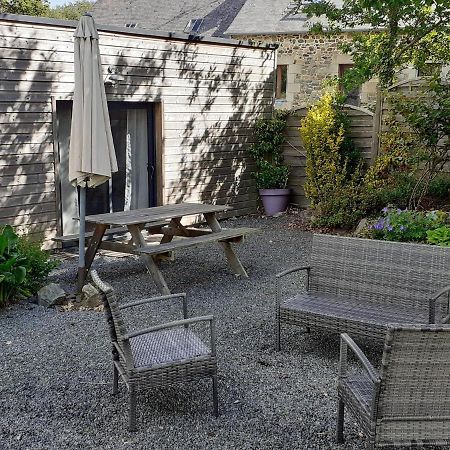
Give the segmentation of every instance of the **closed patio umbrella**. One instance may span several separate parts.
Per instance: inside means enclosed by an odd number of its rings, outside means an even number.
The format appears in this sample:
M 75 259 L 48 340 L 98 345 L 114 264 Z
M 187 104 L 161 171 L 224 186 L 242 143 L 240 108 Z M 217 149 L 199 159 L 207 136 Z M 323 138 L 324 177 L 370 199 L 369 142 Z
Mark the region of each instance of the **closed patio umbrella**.
M 85 264 L 85 222 L 86 200 L 86 187 L 95 187 L 107 181 L 117 169 L 117 165 L 104 86 L 100 56 L 97 30 L 93 17 L 87 14 L 80 18 L 79 24 L 74 34 L 74 64 L 75 86 L 74 90 L 69 158 L 69 181 L 80 188 L 79 215 L 80 222 L 79 239 L 79 251 L 78 280 L 83 279 Z

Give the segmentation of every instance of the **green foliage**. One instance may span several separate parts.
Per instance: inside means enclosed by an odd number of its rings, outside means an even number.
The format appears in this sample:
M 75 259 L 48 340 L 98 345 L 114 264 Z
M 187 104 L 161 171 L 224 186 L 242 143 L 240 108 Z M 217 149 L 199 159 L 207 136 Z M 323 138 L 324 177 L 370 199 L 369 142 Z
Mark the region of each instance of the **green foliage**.
M 426 234 L 427 234 L 427 243 L 446 247 L 450 247 L 450 226 L 442 226 L 432 230 L 428 230 Z
M 364 214 L 361 208 L 361 180 L 362 162 L 361 155 L 349 141 L 347 135 L 348 121 L 344 114 L 339 96 L 336 92 L 327 92 L 310 109 L 301 123 L 300 132 L 306 155 L 306 174 L 307 178 L 304 186 L 305 192 L 315 213 L 315 223 L 322 226 L 351 226 L 359 220 Z
M 436 229 L 444 225 L 448 218 L 447 213 L 440 211 L 423 212 L 397 209 L 387 207 L 383 209 L 383 215 L 373 224 L 368 228 L 372 238 L 391 241 L 416 242 L 423 242 L 427 241 L 427 235 L 428 231 Z
M 261 118 L 256 121 L 254 134 L 255 136 L 255 142 L 250 149 L 250 153 L 256 162 L 256 170 L 253 174 L 258 189 L 271 189 L 286 188 L 289 174 L 289 169 L 283 163 L 282 146 L 285 140 L 284 132 L 286 125 L 286 120 L 287 114 L 277 110 L 271 118 Z
M 26 269 L 23 264 L 23 259 L 20 255 L 17 249 L 19 238 L 11 226 L 7 225 L 1 230 L 0 239 L 0 306 L 2 306 L 19 292 L 23 292 L 27 293 L 23 285 L 26 277 Z
M 19 296 L 29 297 L 37 292 L 40 287 L 42 287 L 51 270 L 57 266 L 57 262 L 51 259 L 49 252 L 42 251 L 39 244 L 31 242 L 25 237 L 18 236 L 10 225 L 6 225 L 1 229 L 0 240 L 0 307 Z
M 50 9 L 48 0 L 0 0 L 0 13 L 21 14 L 25 15 L 40 16 L 44 16 L 48 15 Z
M 420 66 L 431 61 L 445 62 L 450 59 L 448 31 L 450 20 L 450 2 L 433 0 L 383 0 L 379 1 L 357 0 L 343 0 L 342 4 L 325 0 L 317 0 L 302 6 L 302 0 L 297 0 L 299 6 L 309 17 L 325 15 L 329 21 L 326 27 L 318 23 L 314 25 L 313 31 L 325 31 L 338 33 L 345 29 L 356 29 L 350 36 L 350 41 L 342 44 L 341 49 L 346 53 L 351 55 L 355 66 L 345 74 L 349 90 L 376 76 L 378 77 L 382 88 L 388 87 L 393 83 L 396 71 L 411 63 Z M 374 30 L 369 32 L 358 32 L 357 28 Z
M 58 266 L 58 262 L 50 256 L 48 251 L 41 250 L 41 243 L 31 241 L 25 237 L 20 237 L 19 240 L 17 249 L 20 256 L 23 260 L 23 265 L 26 270 L 26 274 L 25 285 L 28 291 L 33 295 L 44 285 L 48 276 L 51 271 Z
M 54 18 L 60 19 L 73 20 L 78 20 L 81 16 L 90 11 L 95 3 L 95 1 L 91 1 L 79 0 L 81 1 L 67 2 L 66 4 L 52 8 L 50 12 L 50 16 Z
M 389 99 L 394 115 L 402 117 L 401 124 L 402 132 L 398 139 L 408 139 L 407 160 L 410 170 L 416 177 L 417 181 L 411 194 L 409 205 L 415 207 L 419 206 L 423 197 L 429 190 L 429 186 L 432 181 L 444 168 L 450 160 L 450 87 L 449 83 L 442 83 L 439 78 L 434 78 L 427 84 L 426 89 L 413 96 L 409 96 L 399 93 L 391 95 Z
M 432 181 L 431 179 L 428 190 L 428 195 L 429 195 L 435 198 L 444 199 L 448 199 L 450 195 L 450 174 L 441 174 L 437 175 Z

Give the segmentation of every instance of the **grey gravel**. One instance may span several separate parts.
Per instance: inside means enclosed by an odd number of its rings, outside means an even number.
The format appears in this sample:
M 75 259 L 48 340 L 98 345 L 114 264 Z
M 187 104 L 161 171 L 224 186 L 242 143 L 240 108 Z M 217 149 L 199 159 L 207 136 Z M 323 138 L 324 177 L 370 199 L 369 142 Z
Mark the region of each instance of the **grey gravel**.
M 310 235 L 289 227 L 290 216 L 274 219 L 250 217 L 226 221 L 227 226 L 253 226 L 261 229 L 261 234 L 250 236 L 237 252 L 249 273 L 249 279 L 237 278 L 230 272 L 219 247 L 210 245 L 177 253 L 176 262 L 163 262 L 163 272 L 173 292 L 187 291 L 191 315 L 214 314 L 217 318 L 219 373 L 220 417 L 216 419 L 212 416 L 211 386 L 208 380 L 152 390 L 138 398 L 138 433 L 127 432 L 127 399 L 125 386 L 121 384 L 119 396 L 111 397 L 111 367 L 106 323 L 102 312 L 90 311 L 60 312 L 24 302 L 0 310 L 0 449 L 134 449 L 363 449 L 365 440 L 351 417 L 346 418 L 347 444 L 338 447 L 334 442 L 338 337 L 315 334 L 305 335 L 293 327 L 283 330 L 283 351 L 276 353 L 273 346 L 274 274 L 293 265 L 307 263 L 310 244 Z M 156 294 L 152 281 L 137 258 L 103 256 L 93 263 L 101 277 L 113 285 L 124 302 Z M 68 258 L 52 275 L 52 280 L 73 291 L 77 258 Z M 159 310 L 142 310 L 136 316 L 139 322 L 154 323 L 176 313 L 175 305 L 161 305 Z M 367 342 L 363 347 L 372 359 L 380 358 L 380 348 Z

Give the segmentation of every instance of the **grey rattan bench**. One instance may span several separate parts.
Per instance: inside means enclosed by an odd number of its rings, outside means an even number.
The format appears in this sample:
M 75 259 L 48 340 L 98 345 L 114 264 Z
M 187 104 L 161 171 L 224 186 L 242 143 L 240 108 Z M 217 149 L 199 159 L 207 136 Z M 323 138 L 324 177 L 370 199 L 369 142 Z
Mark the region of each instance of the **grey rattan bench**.
M 353 340 L 346 334 L 341 334 L 341 347 L 338 386 L 338 405 L 337 438 L 338 443 L 343 443 L 344 408 L 348 409 L 367 436 L 370 448 L 416 448 L 426 446 L 450 448 L 450 326 L 434 325 L 425 326 L 415 325 L 390 325 L 386 335 L 381 368 L 379 372 L 373 367 Z M 363 365 L 364 370 L 349 371 L 347 367 L 347 352 L 348 346 Z
M 294 325 L 337 333 L 346 332 L 352 335 L 361 335 L 372 338 L 384 339 L 387 323 L 433 323 L 448 315 L 448 303 L 439 302 L 439 307 L 433 307 L 437 299 L 443 299 L 450 281 L 450 248 L 436 247 L 426 245 L 391 242 L 318 234 L 313 236 L 310 265 L 287 270 L 277 275 L 276 322 L 276 348 L 280 349 L 280 329 L 282 324 Z M 306 290 L 282 301 L 280 280 L 287 275 L 299 271 L 306 272 Z
M 125 303 L 119 306 L 113 290 L 109 285 L 101 281 L 96 271 L 92 269 L 91 273 L 93 281 L 103 294 L 103 301 L 107 318 L 112 346 L 113 368 L 113 395 L 118 393 L 118 378 L 120 374 L 129 392 L 129 431 L 136 431 L 136 395 L 139 390 L 187 381 L 202 377 L 211 377 L 213 386 L 213 398 L 214 414 L 218 416 L 217 373 L 217 365 L 215 347 L 215 322 L 213 316 L 207 316 L 188 318 L 186 294 L 172 294 Z M 123 309 L 139 306 L 150 302 L 161 301 L 180 298 L 183 303 L 183 320 L 176 321 L 155 326 L 146 329 L 128 332 L 121 313 Z M 209 321 L 210 331 L 210 342 L 207 346 L 192 330 L 196 324 Z

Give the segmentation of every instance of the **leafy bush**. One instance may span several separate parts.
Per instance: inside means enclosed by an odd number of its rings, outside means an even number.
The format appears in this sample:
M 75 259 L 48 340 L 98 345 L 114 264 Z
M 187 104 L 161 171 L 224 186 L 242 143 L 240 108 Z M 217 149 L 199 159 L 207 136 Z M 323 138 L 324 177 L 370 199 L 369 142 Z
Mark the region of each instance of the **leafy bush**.
M 383 214 L 374 224 L 368 227 L 371 237 L 382 240 L 408 242 L 425 242 L 427 239 L 427 232 L 438 228 L 444 225 L 449 216 L 446 213 L 441 211 L 421 212 L 407 209 L 403 210 L 386 207 L 382 210 Z
M 450 247 L 450 226 L 442 226 L 435 229 L 427 231 L 427 243 L 441 246 Z
M 6 225 L 1 229 L 0 240 L 0 306 L 1 306 L 19 296 L 29 297 L 37 292 L 44 284 L 51 270 L 57 266 L 57 261 L 51 259 L 49 252 L 41 250 L 39 243 L 29 241 L 26 237 L 18 236 L 10 225 Z
M 348 123 L 343 112 L 337 93 L 328 92 L 323 95 L 316 104 L 311 107 L 301 123 L 300 132 L 306 154 L 306 172 L 307 178 L 304 186 L 305 192 L 315 213 L 315 223 L 322 226 L 340 226 L 349 227 L 355 224 L 360 218 L 364 216 L 361 179 L 362 167 L 362 160 L 360 152 L 356 150 L 347 137 Z
M 0 306 L 3 305 L 20 292 L 26 295 L 29 294 L 24 285 L 26 274 L 26 269 L 23 264 L 23 259 L 20 255 L 17 249 L 19 238 L 11 226 L 7 225 L 1 230 L 0 239 Z
M 430 182 L 428 190 L 428 195 L 436 198 L 443 199 L 448 198 L 450 194 L 450 176 L 447 174 L 442 174 L 437 176 L 432 180 Z
M 258 189 L 271 189 L 286 188 L 289 174 L 289 168 L 283 164 L 282 146 L 285 140 L 284 132 L 286 125 L 286 121 L 287 113 L 277 110 L 271 118 L 261 118 L 256 121 L 255 128 L 255 143 L 251 146 L 250 151 L 251 156 L 255 159 L 257 169 L 253 174 Z
M 41 250 L 41 244 L 36 242 L 31 241 L 25 237 L 20 237 L 18 244 L 18 252 L 23 260 L 23 264 L 26 269 L 25 285 L 28 291 L 33 295 L 44 285 L 49 274 L 54 268 L 58 266 L 58 262 L 54 259 L 52 259 L 49 252 Z

